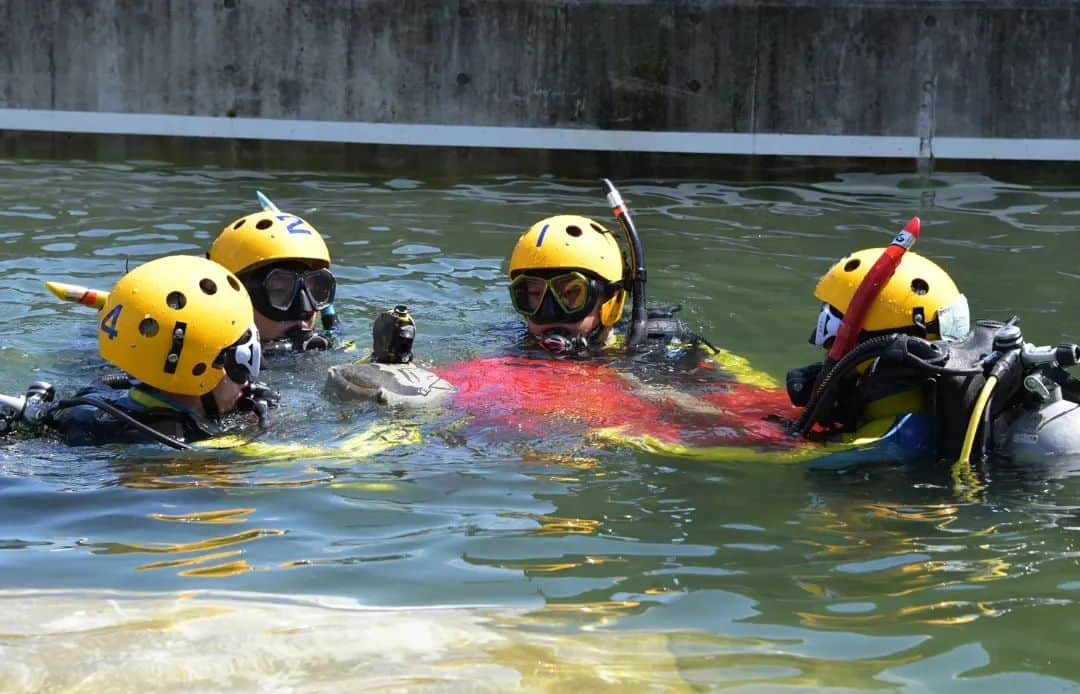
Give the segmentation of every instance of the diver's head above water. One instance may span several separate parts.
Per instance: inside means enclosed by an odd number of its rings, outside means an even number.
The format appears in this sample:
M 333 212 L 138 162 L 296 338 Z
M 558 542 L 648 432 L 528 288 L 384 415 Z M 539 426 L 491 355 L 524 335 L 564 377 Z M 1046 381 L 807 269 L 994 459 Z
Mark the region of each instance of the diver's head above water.
M 235 408 L 244 388 L 256 380 L 260 372 L 261 352 L 258 330 L 254 323 L 252 306 L 246 290 L 235 275 L 213 261 L 199 257 L 178 255 L 156 259 L 134 268 L 117 282 L 101 310 L 98 325 L 99 350 L 102 357 L 139 381 L 208 414 L 225 413 Z
M 902 258 L 894 273 L 881 288 L 867 311 L 858 340 L 863 341 L 877 335 L 892 333 L 904 333 L 928 339 L 961 339 L 970 332 L 970 318 L 967 300 L 947 272 L 932 261 L 909 250 Z M 872 248 L 858 251 L 842 258 L 823 275 L 816 285 L 814 296 L 823 302 L 815 328 L 810 338 L 811 343 L 829 349 L 836 337 L 853 297 L 884 249 Z
M 278 211 L 263 211 L 240 218 L 226 227 L 211 246 L 208 257 L 234 272 L 248 290 L 255 312 L 255 321 L 265 341 L 287 338 L 298 344 L 311 344 L 309 338 L 314 335 L 316 315 L 331 306 L 336 292 L 336 280 L 330 269 L 330 255 L 323 238 L 315 228 L 299 217 Z
M 541 347 L 556 354 L 581 353 L 592 347 L 603 346 L 611 336 L 612 328 L 621 316 L 626 297 L 624 260 L 615 236 L 603 226 L 588 218 L 574 215 L 558 215 L 541 220 L 528 229 L 518 240 L 509 261 L 510 293 L 513 307 L 524 319 L 529 333 Z

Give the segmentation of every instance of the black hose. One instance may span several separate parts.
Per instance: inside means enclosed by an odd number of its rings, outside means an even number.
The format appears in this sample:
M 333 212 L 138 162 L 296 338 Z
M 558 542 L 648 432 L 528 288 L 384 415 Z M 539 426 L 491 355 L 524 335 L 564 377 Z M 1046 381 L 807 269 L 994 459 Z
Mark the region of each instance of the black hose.
M 869 358 L 885 356 L 893 345 L 902 340 L 906 343 L 899 356 L 901 361 L 913 364 L 935 375 L 948 375 L 965 376 L 983 373 L 982 366 L 964 368 L 950 368 L 934 364 L 918 356 L 907 348 L 907 340 L 918 340 L 929 346 L 929 343 L 902 333 L 893 333 L 872 338 L 858 345 L 820 376 L 806 407 L 794 426 L 795 431 L 805 436 L 817 420 L 818 411 L 826 400 L 827 391 L 835 387 L 837 380 L 848 372 L 853 366 Z
M 826 399 L 825 395 L 834 389 L 840 376 L 845 375 L 848 370 L 865 359 L 878 356 L 897 339 L 896 333 L 873 338 L 857 345 L 842 358 L 822 372 L 803 412 L 793 426 L 794 431 L 804 436 L 808 434 L 810 429 L 817 420 L 817 415 Z
M 144 433 L 156 441 L 177 450 L 193 450 L 192 446 L 171 437 L 138 420 L 109 403 L 88 398 L 77 397 L 60 401 L 56 406 L 61 407 L 68 407 L 76 405 L 87 405 L 95 407 L 108 413 Z
M 634 351 L 643 344 L 647 336 L 647 315 L 645 289 L 647 275 L 643 247 L 638 233 L 631 217 L 628 206 L 623 201 L 619 209 L 622 213 L 616 215 L 625 236 L 630 257 L 629 262 L 632 301 L 631 324 L 627 340 L 627 351 Z M 608 194 L 613 194 L 621 201 L 621 196 L 610 180 L 605 178 L 603 182 L 608 189 Z

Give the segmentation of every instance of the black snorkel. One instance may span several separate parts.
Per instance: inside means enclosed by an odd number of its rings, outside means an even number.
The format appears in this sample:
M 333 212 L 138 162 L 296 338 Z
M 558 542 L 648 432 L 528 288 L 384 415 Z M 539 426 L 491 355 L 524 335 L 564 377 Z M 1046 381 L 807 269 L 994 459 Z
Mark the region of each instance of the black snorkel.
M 618 191 L 608 178 L 601 179 L 607 188 L 607 199 L 612 208 L 612 213 L 619 222 L 624 233 L 629 253 L 627 266 L 632 300 L 631 323 L 626 346 L 628 351 L 634 351 L 641 347 L 647 335 L 646 321 L 647 315 L 645 292 L 646 273 L 644 255 L 640 239 L 627 206 Z

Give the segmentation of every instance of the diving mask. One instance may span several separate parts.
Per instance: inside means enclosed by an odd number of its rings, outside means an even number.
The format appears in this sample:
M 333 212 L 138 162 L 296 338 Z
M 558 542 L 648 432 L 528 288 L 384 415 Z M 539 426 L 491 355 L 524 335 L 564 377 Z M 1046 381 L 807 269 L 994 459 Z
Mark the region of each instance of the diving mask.
M 513 307 L 519 314 L 531 318 L 538 323 L 576 322 L 584 318 L 596 307 L 599 297 L 604 291 L 606 282 L 577 271 L 570 271 L 548 276 L 538 274 L 522 273 L 513 278 L 509 288 Z
M 929 327 L 931 332 L 936 332 L 942 339 L 956 341 L 961 340 L 971 332 L 970 311 L 966 297 L 960 293 L 955 301 L 949 305 L 938 310 L 936 317 L 937 329 L 933 330 L 933 322 Z
M 300 270 L 288 267 L 277 266 L 259 271 L 244 282 L 248 290 L 255 308 L 261 313 L 274 320 L 294 320 L 330 306 L 336 294 L 336 279 L 329 269 Z
M 964 339 L 970 332 L 970 314 L 967 298 L 960 293 L 955 300 L 947 306 L 938 309 L 934 320 L 924 326 L 921 322 L 914 322 L 912 328 L 866 332 L 861 333 L 863 338 L 877 334 L 896 332 L 911 333 L 916 330 L 920 336 L 937 334 L 941 339 L 954 341 Z M 836 337 L 844 314 L 828 303 L 823 302 L 814 331 L 810 338 L 811 343 L 828 349 Z
M 830 347 L 837 335 L 840 326 L 843 320 L 843 314 L 833 306 L 827 303 L 823 303 L 820 311 L 815 329 L 810 338 L 810 342 L 817 346 L 826 348 Z
M 261 364 L 261 346 L 259 333 L 255 325 L 251 324 L 248 329 L 237 342 L 223 350 L 219 358 L 221 365 L 229 379 L 239 385 L 255 382 L 260 372 Z

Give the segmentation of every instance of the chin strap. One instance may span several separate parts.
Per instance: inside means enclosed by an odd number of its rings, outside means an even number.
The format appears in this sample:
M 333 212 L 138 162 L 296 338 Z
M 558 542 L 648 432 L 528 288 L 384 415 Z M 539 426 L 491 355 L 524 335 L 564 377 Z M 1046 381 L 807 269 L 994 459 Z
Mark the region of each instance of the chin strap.
M 201 396 L 200 401 L 204 412 L 207 418 L 214 419 L 220 418 L 221 413 L 212 390 Z

